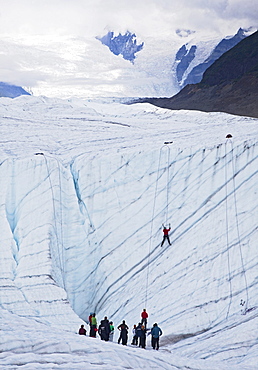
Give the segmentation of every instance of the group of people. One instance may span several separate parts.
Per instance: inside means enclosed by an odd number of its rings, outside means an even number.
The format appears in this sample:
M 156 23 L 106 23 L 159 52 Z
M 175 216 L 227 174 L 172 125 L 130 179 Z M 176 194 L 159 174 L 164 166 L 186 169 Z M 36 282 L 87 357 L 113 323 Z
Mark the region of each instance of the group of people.
M 153 349 L 159 350 L 159 338 L 162 334 L 162 330 L 158 327 L 157 323 L 153 324 L 153 328 L 149 329 L 147 327 L 148 312 L 144 308 L 141 314 L 141 321 L 138 325 L 134 325 L 132 332 L 133 336 L 131 344 L 138 346 L 142 348 L 146 348 L 146 339 L 147 333 L 151 335 L 151 342 Z M 114 331 L 114 327 L 113 322 L 108 320 L 106 316 L 100 322 L 99 326 L 97 328 L 97 321 L 95 313 L 91 313 L 89 317 L 88 322 L 90 326 L 90 330 L 89 337 L 96 337 L 97 332 L 101 339 L 105 341 L 113 341 Z M 118 340 L 118 344 L 127 345 L 128 339 L 128 334 L 129 328 L 124 319 L 121 324 L 117 328 L 120 332 Z M 82 324 L 79 330 L 79 335 L 86 335 L 86 330 Z

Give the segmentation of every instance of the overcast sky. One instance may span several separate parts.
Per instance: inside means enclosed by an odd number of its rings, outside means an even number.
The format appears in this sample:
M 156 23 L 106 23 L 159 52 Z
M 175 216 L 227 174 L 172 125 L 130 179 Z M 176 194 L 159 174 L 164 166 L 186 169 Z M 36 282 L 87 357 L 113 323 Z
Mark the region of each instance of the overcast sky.
M 57 96 L 61 93 L 76 94 L 91 94 L 94 90 L 98 94 L 124 94 L 127 87 L 136 82 L 136 90 L 145 85 L 150 86 L 161 84 L 163 90 L 168 91 L 163 85 L 168 83 L 171 88 L 171 71 L 173 60 L 171 53 L 175 53 L 182 44 L 188 43 L 189 39 L 178 37 L 190 34 L 196 37 L 197 41 L 203 41 L 206 34 L 208 39 L 218 39 L 234 35 L 239 28 L 257 27 L 258 19 L 258 0 L 0 0 L 0 81 L 31 88 L 34 94 L 45 94 L 49 96 Z M 138 42 L 144 42 L 145 59 L 133 69 L 131 63 L 108 52 L 106 48 L 96 41 L 95 37 L 104 35 L 110 30 L 123 33 L 128 30 L 136 34 Z M 136 96 L 128 89 L 130 96 Z M 168 56 L 169 63 L 165 64 Z M 164 75 L 166 82 L 162 81 Z
M 0 0 L 0 34 L 49 34 L 73 35 L 82 36 L 86 34 L 99 35 L 104 34 L 106 29 L 113 29 L 117 32 L 127 30 L 135 32 L 142 36 L 157 34 L 168 34 L 180 28 L 218 32 L 220 30 L 223 34 L 233 32 L 240 27 L 257 26 L 258 20 L 258 0 L 252 0 Z

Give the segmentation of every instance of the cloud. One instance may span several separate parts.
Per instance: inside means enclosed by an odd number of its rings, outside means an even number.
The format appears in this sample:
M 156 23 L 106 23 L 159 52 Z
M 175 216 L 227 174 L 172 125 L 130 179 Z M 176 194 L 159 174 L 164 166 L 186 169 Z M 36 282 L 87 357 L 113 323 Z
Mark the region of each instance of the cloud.
M 93 85 L 89 90 L 96 90 L 96 94 L 103 89 L 110 89 L 113 94 L 115 89 L 108 86 L 117 84 L 117 91 L 122 91 L 124 85 L 139 81 L 144 76 L 144 83 L 153 86 L 152 78 L 161 81 L 163 75 L 153 75 L 152 63 L 165 63 L 166 52 L 182 45 L 182 42 L 187 42 L 185 38 L 195 36 L 200 40 L 207 34 L 214 33 L 218 38 L 235 34 L 239 27 L 247 28 L 251 26 L 257 26 L 258 14 L 257 0 L 112 0 L 0 0 L 0 81 L 31 87 L 54 94 L 55 87 L 58 93 L 65 90 L 70 91 L 74 87 L 73 93 L 80 89 L 84 90 L 86 85 Z M 121 58 L 113 56 L 106 47 L 102 46 L 94 37 L 104 35 L 110 30 L 123 33 L 128 30 L 136 34 L 138 43 L 143 41 L 149 60 L 137 59 L 143 63 L 138 71 Z M 164 67 L 167 73 L 171 74 L 171 63 Z
M 0 33 L 19 34 L 62 34 L 82 36 L 103 34 L 108 29 L 124 32 L 128 29 L 144 36 L 162 35 L 174 33 L 177 28 L 213 31 L 212 30 L 236 28 L 242 26 L 257 25 L 258 13 L 257 0 L 180 0 L 78 0 L 46 0 L 42 1 L 34 0 L 0 0 Z

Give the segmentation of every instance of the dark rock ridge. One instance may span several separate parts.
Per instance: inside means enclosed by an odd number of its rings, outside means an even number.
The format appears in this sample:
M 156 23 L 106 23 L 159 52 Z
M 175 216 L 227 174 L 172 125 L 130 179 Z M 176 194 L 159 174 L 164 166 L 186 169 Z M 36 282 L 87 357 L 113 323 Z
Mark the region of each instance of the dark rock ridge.
M 147 102 L 163 108 L 173 109 L 198 110 L 208 112 L 219 111 L 243 116 L 258 117 L 258 31 L 244 39 L 231 49 L 225 53 L 218 59 L 206 70 L 200 83 L 188 85 L 182 89 L 179 93 L 170 98 L 157 98 L 141 99 L 141 102 Z
M 194 59 L 197 46 L 195 45 L 192 46 L 188 52 L 185 44 L 179 50 L 176 56 L 176 62 L 178 63 L 176 71 L 178 83 L 183 87 L 189 84 L 195 84 L 200 82 L 206 69 L 214 63 L 218 58 L 237 44 L 246 37 L 245 31 L 241 27 L 234 36 L 230 38 L 224 38 L 215 48 L 207 59 L 202 63 L 194 67 L 189 73 L 185 80 L 182 83 L 182 79 L 185 72 L 193 59 Z
M 0 97 L 4 97 L 15 98 L 21 95 L 31 95 L 21 87 L 19 86 L 13 85 L 7 84 L 9 83 L 0 82 Z
M 135 54 L 141 50 L 142 50 L 144 43 L 142 42 L 141 44 L 137 45 L 136 36 L 135 34 L 128 31 L 123 35 L 119 32 L 118 36 L 114 36 L 114 32 L 109 31 L 105 36 L 101 37 L 95 37 L 99 40 L 105 45 L 108 46 L 111 52 L 116 55 L 120 55 L 121 54 L 124 59 L 129 61 L 133 63 L 136 57 Z

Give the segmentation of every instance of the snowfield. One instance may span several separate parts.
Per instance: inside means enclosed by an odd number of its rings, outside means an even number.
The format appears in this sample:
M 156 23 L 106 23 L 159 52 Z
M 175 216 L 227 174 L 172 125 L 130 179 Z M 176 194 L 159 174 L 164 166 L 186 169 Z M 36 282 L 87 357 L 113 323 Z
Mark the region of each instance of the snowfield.
M 4 369 L 212 369 L 257 369 L 257 349 L 258 285 L 257 274 L 258 204 L 258 119 L 223 114 L 192 111 L 171 111 L 144 104 L 126 105 L 123 99 L 71 99 L 65 100 L 43 97 L 23 96 L 15 99 L 0 98 L 0 214 L 1 222 L 0 245 L 0 367 Z M 89 329 L 87 319 L 90 312 L 96 312 L 98 323 L 106 315 L 117 327 L 124 319 L 130 327 L 128 346 L 117 345 L 118 329 L 112 343 L 88 337 Z M 145 306 L 149 314 L 148 328 L 157 322 L 163 331 L 159 351 L 152 351 L 148 335 L 146 350 L 131 346 L 131 327 L 139 322 L 141 311 Z M 166 243 L 161 247 L 162 223 L 171 224 L 170 238 L 172 245 Z M 77 334 L 82 322 L 87 330 L 86 338 Z M 234 138 L 225 139 L 230 132 Z

